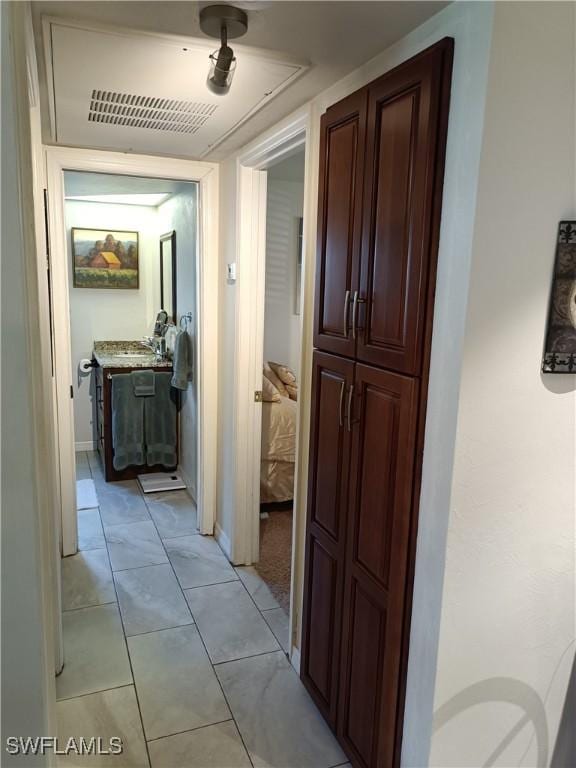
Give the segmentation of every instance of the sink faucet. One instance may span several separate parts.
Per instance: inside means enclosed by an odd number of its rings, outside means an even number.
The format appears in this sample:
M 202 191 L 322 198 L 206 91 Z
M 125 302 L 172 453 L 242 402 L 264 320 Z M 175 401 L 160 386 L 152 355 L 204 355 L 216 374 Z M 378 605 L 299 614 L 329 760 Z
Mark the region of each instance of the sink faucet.
M 141 344 L 152 351 L 156 356 L 158 360 L 163 360 L 165 353 L 165 346 L 164 339 L 159 337 L 154 337 L 144 336 L 141 342 Z
M 158 351 L 157 350 L 157 345 L 156 341 L 154 337 L 144 336 L 142 339 L 141 344 L 154 352 Z

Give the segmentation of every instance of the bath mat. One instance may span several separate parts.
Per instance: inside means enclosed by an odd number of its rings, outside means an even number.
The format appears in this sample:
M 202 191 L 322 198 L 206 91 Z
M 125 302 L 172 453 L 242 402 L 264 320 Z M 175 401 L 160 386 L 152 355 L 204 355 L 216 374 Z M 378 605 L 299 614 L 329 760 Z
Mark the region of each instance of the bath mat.
M 93 479 L 83 479 L 77 481 L 77 510 L 95 508 L 99 506 L 95 485 Z

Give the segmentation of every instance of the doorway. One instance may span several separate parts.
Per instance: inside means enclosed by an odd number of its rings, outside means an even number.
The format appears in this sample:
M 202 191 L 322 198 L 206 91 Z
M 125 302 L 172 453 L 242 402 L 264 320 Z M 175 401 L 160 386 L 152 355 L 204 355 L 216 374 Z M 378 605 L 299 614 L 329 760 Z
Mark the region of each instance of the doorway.
M 308 340 L 311 336 L 310 292 L 313 288 L 314 246 L 310 239 L 311 223 L 314 217 L 316 195 L 305 170 L 314 166 L 314 143 L 310 138 L 310 111 L 304 109 L 277 131 L 252 145 L 237 159 L 239 222 L 237 260 L 237 329 L 235 340 L 237 383 L 235 391 L 234 490 L 233 526 L 229 550 L 230 559 L 238 565 L 247 566 L 254 579 L 254 590 L 264 586 L 263 593 L 268 597 L 270 589 L 257 573 L 257 564 L 261 557 L 260 540 L 270 520 L 270 509 L 262 509 L 269 517 L 260 519 L 263 470 L 279 469 L 271 455 L 262 457 L 262 437 L 270 411 L 275 405 L 264 402 L 264 366 L 270 361 L 284 364 L 296 378 L 298 400 L 292 401 L 284 392 L 283 404 L 292 407 L 295 437 L 291 439 L 294 460 L 291 467 L 283 467 L 294 490 L 285 497 L 287 509 L 276 509 L 284 518 L 280 540 L 286 540 L 287 531 L 292 535 L 289 568 L 283 567 L 285 578 L 288 570 L 290 583 L 289 596 L 282 597 L 281 604 L 289 603 L 287 652 L 293 665 L 298 669 L 299 653 L 294 643 L 297 633 L 301 586 L 298 568 L 293 567 L 297 552 L 293 542 L 301 540 L 305 502 L 303 485 L 298 478 L 306 474 L 306 418 L 310 371 L 310 350 Z M 294 332 L 291 353 L 285 345 L 265 348 L 266 324 L 266 290 L 270 291 L 274 270 L 269 263 L 267 272 L 268 185 L 275 186 L 274 176 L 281 173 L 282 164 L 296 158 L 293 163 L 300 168 L 298 182 L 301 186 L 302 208 L 284 218 L 284 228 L 291 233 L 285 237 L 292 243 L 292 254 L 285 259 L 282 266 L 291 273 L 285 307 L 286 318 Z M 278 356 L 296 360 L 291 366 L 286 360 L 276 360 Z M 268 315 L 274 310 L 268 295 Z M 301 236 L 301 250 L 295 247 Z M 273 496 L 274 505 L 283 503 Z M 272 343 L 273 334 L 269 334 L 267 343 Z M 281 515 L 272 517 L 273 524 Z
M 179 185 L 193 182 L 198 195 L 198 246 L 187 257 L 188 264 L 193 264 L 198 278 L 193 289 L 196 317 L 203 317 L 195 340 L 196 382 L 196 398 L 190 398 L 197 408 L 196 441 L 187 445 L 185 462 L 196 485 L 195 493 L 198 507 L 198 526 L 201 533 L 212 534 L 214 524 L 216 468 L 216 421 L 215 388 L 217 360 L 209 352 L 217 337 L 217 307 L 212 299 L 217 293 L 217 265 L 216 252 L 217 168 L 211 164 L 177 161 L 164 158 L 125 156 L 104 152 L 51 148 L 46 150 L 48 190 L 48 217 L 51 264 L 54 351 L 57 382 L 56 392 L 60 470 L 59 476 L 62 500 L 62 555 L 75 554 L 78 544 L 75 462 L 77 442 L 80 449 L 94 440 L 94 432 L 82 433 L 86 440 L 76 438 L 76 418 L 86 427 L 85 416 L 76 416 L 73 402 L 74 380 L 78 373 L 70 364 L 77 356 L 71 331 L 71 292 L 75 277 L 69 256 L 71 245 L 71 226 L 67 227 L 67 206 L 95 205 L 94 200 L 66 200 L 66 196 L 81 198 L 86 195 L 72 195 L 66 188 L 66 174 L 92 174 L 107 174 L 116 177 L 118 195 L 130 195 L 129 184 L 142 184 L 142 179 L 151 180 L 157 186 L 164 182 Z M 153 242 L 158 274 L 139 289 L 141 310 L 160 304 L 160 296 L 154 297 L 160 288 L 160 237 L 168 232 L 161 231 Z M 89 387 L 84 386 L 77 410 L 80 415 L 89 400 Z M 191 312 L 185 305 L 177 309 L 177 316 Z M 158 228 L 169 226 L 157 215 Z M 91 327 L 90 334 L 100 335 L 98 328 Z M 128 207 L 125 197 L 118 205 Z M 144 326 L 153 320 L 148 314 Z M 116 242 L 122 239 L 109 232 Z M 82 389 L 77 378 L 77 392 Z M 118 230 L 131 230 L 114 225 Z M 110 294 L 114 289 L 102 292 Z
M 254 571 L 270 593 L 270 604 L 274 606 L 267 615 L 278 629 L 284 646 L 288 651 L 288 627 L 290 602 L 294 491 L 298 413 L 298 386 L 300 381 L 302 257 L 305 152 L 302 146 L 298 151 L 282 159 L 267 169 L 265 281 L 263 339 L 263 362 L 261 435 L 259 552 Z
M 196 350 L 199 326 L 197 307 L 197 183 L 77 171 L 64 171 L 66 229 L 71 279 L 69 285 L 71 354 L 77 501 L 80 544 L 98 528 L 97 507 L 105 526 L 130 523 L 146 518 L 146 504 L 153 517 L 172 515 L 170 531 L 161 523 L 164 532 L 195 532 L 198 465 L 198 403 Z M 127 378 L 146 375 L 158 386 L 170 383 L 170 399 L 161 422 L 153 416 L 163 392 L 131 400 L 131 392 L 120 395 L 115 388 Z M 122 423 L 122 412 L 130 403 L 140 406 L 130 420 L 140 415 L 142 448 L 131 457 L 122 448 L 129 435 Z M 172 368 L 176 344 L 186 343 L 189 353 L 185 380 L 176 382 Z M 130 509 L 117 495 L 118 481 L 123 491 L 133 490 Z M 150 447 L 161 438 L 166 441 L 165 456 Z M 139 497 L 139 490 L 146 489 L 145 504 Z M 126 401 L 120 408 L 115 399 Z

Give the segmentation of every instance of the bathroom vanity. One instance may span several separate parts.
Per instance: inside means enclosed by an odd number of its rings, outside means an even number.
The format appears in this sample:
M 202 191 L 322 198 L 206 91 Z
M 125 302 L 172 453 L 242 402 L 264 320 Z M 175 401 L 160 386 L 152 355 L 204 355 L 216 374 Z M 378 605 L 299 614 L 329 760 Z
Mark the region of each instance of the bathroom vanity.
M 171 468 L 161 465 L 147 466 L 147 464 L 131 465 L 122 470 L 116 470 L 113 464 L 114 454 L 112 430 L 112 375 L 123 374 L 138 370 L 153 370 L 157 372 L 172 372 L 172 365 L 170 361 L 160 359 L 140 341 L 96 341 L 94 345 L 93 357 L 97 364 L 95 368 L 95 416 L 97 432 L 98 451 L 100 455 L 106 482 L 132 479 L 140 474 L 166 471 Z M 178 436 L 178 420 L 176 416 L 176 433 Z

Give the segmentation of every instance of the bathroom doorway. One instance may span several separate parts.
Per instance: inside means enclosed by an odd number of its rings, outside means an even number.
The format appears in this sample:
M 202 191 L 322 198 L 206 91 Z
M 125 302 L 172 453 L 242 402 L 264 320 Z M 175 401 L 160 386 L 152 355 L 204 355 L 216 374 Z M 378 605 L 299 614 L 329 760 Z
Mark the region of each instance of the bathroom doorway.
M 197 508 L 197 525 L 201 533 L 213 533 L 216 423 L 213 396 L 217 362 L 208 354 L 216 331 L 216 309 L 206 295 L 214 296 L 217 276 L 214 266 L 215 222 L 206 211 L 206 204 L 217 205 L 213 165 L 76 150 L 48 149 L 48 217 L 51 260 L 54 359 L 57 380 L 58 436 L 62 498 L 62 555 L 73 555 L 78 549 L 77 508 L 92 509 L 93 493 L 107 494 L 113 509 L 114 481 L 134 484 L 138 466 L 155 470 L 176 469 L 187 490 L 173 492 L 189 497 Z M 104 460 L 112 422 L 112 376 L 124 374 L 124 370 L 154 369 L 157 383 L 162 372 L 172 382 L 170 354 L 180 330 L 189 338 L 190 371 L 178 397 L 176 436 L 167 437 L 163 431 L 166 420 L 159 418 L 161 438 L 146 441 L 162 448 L 154 459 L 136 454 L 110 468 Z M 144 509 L 138 501 L 139 512 L 127 511 L 112 523 L 130 522 L 130 513 L 144 518 Z M 103 365 L 93 368 L 95 347 Z M 163 509 L 164 516 L 170 516 L 170 504 Z M 166 401 L 175 399 L 171 386 Z M 78 455 L 78 479 L 75 469 Z
M 79 539 L 86 538 L 82 528 L 95 529 L 97 507 L 105 526 L 131 523 L 154 518 L 165 535 L 196 532 L 197 440 L 197 365 L 194 353 L 198 337 L 197 290 L 197 183 L 74 171 L 64 171 L 66 231 L 71 278 L 69 288 L 71 356 Z M 131 506 L 121 503 L 115 490 L 119 481 L 123 491 L 133 490 Z M 177 344 L 186 354 L 175 357 Z

